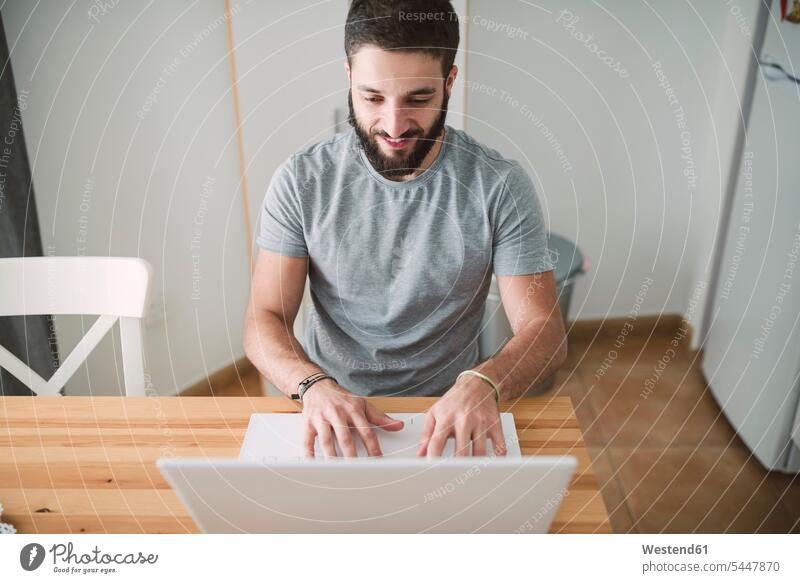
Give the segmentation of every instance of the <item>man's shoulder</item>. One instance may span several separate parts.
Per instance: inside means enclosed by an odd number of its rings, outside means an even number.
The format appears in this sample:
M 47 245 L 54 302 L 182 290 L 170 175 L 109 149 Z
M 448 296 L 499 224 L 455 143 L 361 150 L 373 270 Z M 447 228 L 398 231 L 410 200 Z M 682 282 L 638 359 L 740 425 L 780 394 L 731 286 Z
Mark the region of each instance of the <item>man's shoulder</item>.
M 306 191 L 318 184 L 323 184 L 332 179 L 330 174 L 338 172 L 354 159 L 353 154 L 353 128 L 337 133 L 328 138 L 304 147 L 289 156 L 283 163 L 283 169 L 291 173 L 301 193 Z
M 497 150 L 481 142 L 463 130 L 456 129 L 448 126 L 448 145 L 451 149 L 456 165 L 464 169 L 495 175 L 502 179 L 512 171 L 520 171 L 521 167 L 518 161 L 505 156 Z
M 295 152 L 293 156 L 300 160 L 305 160 L 323 157 L 333 154 L 338 154 L 345 150 L 349 150 L 352 146 L 352 138 L 354 130 L 349 128 L 332 135 L 325 139 L 306 146 Z
M 350 129 L 336 133 L 328 138 L 304 147 L 291 154 L 290 159 L 299 171 L 309 167 L 319 169 L 320 164 L 330 164 L 335 161 L 339 161 L 343 156 L 347 156 L 352 150 L 353 144 L 353 131 L 351 127 Z

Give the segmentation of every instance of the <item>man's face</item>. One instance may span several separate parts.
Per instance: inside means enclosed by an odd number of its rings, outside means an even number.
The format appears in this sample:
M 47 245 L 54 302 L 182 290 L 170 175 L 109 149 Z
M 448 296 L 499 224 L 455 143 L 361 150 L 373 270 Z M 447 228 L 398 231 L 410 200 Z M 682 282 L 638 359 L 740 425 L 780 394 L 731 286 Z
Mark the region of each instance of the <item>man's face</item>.
M 388 178 L 400 177 L 418 170 L 438 138 L 445 123 L 448 98 L 457 70 L 455 66 L 446 80 L 442 78 L 441 61 L 423 53 L 388 51 L 369 45 L 357 51 L 351 58 L 352 67 L 345 63 L 351 82 L 351 88 L 348 96 L 349 122 L 355 129 L 365 153 L 375 170 Z

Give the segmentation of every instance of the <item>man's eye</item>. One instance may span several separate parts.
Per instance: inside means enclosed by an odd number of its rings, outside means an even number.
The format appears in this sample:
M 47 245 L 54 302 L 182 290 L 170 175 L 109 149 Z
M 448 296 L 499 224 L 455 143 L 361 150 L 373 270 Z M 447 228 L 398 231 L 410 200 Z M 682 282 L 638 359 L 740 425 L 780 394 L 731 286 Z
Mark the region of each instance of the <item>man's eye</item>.
M 422 100 L 412 100 L 411 103 L 415 105 L 422 105 L 426 104 L 430 102 L 430 99 L 426 99 Z
M 365 100 L 371 103 L 376 103 L 380 101 L 382 99 L 375 97 L 366 97 Z

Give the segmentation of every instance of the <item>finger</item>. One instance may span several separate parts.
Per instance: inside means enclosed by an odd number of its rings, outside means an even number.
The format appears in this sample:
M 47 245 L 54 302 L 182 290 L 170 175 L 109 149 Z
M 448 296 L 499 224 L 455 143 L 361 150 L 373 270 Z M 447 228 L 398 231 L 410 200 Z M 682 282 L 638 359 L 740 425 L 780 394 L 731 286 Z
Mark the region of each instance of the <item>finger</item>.
M 500 456 L 506 456 L 507 451 L 505 439 L 499 418 L 490 426 L 488 432 L 493 445 L 495 455 Z
M 344 457 L 357 457 L 357 452 L 355 444 L 352 437 L 349 419 L 343 417 L 335 416 L 332 421 L 334 431 L 341 450 Z
M 379 427 L 385 430 L 392 431 L 396 431 L 402 429 L 404 425 L 403 420 L 394 419 L 367 402 L 365 409 L 367 419 L 371 424 Z
M 303 443 L 304 447 L 304 454 L 306 458 L 315 458 L 315 444 L 316 430 L 313 424 L 308 421 L 305 426 Z
M 442 454 L 447 441 L 453 432 L 452 422 L 443 422 L 438 419 L 434 431 L 428 444 L 427 455 L 429 457 L 440 457 Z
M 420 445 L 416 456 L 425 456 L 427 453 L 428 444 L 435 427 L 435 416 L 429 411 L 425 417 L 420 440 Z
M 380 446 L 378 438 L 375 432 L 365 416 L 358 414 L 354 414 L 352 417 L 354 426 L 358 434 L 363 442 L 368 455 L 376 457 L 382 456 L 382 452 Z
M 472 432 L 470 427 L 462 423 L 458 423 L 455 427 L 455 456 L 459 457 L 470 456 L 470 447 L 471 443 L 470 440 Z
M 473 432 L 472 441 L 472 456 L 486 456 L 486 451 L 487 431 L 479 429 Z
M 326 457 L 337 457 L 337 454 L 330 424 L 325 421 L 319 421 L 316 425 L 316 430 L 319 438 L 321 449 Z

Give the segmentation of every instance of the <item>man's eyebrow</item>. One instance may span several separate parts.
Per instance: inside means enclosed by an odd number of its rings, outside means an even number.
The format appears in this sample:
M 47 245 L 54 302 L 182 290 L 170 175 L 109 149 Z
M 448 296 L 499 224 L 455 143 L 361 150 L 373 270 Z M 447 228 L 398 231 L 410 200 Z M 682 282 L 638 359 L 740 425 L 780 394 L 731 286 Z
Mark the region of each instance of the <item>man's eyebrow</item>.
M 436 93 L 436 87 L 425 87 L 416 89 L 408 92 L 404 94 L 404 97 L 411 97 L 421 95 L 432 95 Z M 362 92 L 380 94 L 382 93 L 377 89 L 375 89 L 365 85 L 360 85 L 356 87 Z

